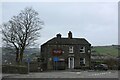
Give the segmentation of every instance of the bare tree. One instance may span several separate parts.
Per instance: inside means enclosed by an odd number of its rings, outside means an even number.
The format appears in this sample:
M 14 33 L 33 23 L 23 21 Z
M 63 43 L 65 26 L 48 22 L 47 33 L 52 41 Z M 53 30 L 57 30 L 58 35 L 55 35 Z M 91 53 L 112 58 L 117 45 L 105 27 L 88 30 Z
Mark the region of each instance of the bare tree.
M 15 16 L 12 17 L 11 20 L 9 20 L 6 24 L 5 22 L 2 26 L 2 32 L 3 36 L 2 34 L 3 41 L 4 41 L 9 45 L 14 47 L 16 51 L 16 61 L 18 62 L 22 62 L 23 56 L 24 51 L 27 46 L 29 46 L 33 45 L 40 35 L 39 31 L 42 29 L 41 25 L 43 25 L 43 21 L 38 17 L 38 12 L 37 12 L 32 8 L 26 8 L 20 12 L 19 15 Z

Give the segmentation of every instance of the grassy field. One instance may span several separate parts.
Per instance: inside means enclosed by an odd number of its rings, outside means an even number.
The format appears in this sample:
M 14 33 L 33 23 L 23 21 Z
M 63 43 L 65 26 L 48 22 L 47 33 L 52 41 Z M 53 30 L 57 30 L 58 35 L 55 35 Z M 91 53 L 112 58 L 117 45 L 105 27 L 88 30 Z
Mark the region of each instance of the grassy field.
M 92 53 L 94 54 L 98 54 L 112 56 L 117 57 L 118 55 L 118 47 L 114 46 L 94 46 L 92 49 Z

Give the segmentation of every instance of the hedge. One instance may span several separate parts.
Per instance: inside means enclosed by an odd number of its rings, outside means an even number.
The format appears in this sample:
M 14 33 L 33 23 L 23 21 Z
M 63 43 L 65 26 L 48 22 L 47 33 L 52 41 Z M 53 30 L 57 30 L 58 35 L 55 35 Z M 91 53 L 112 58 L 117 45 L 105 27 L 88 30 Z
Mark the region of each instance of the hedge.
M 17 65 L 2 65 L 2 73 L 14 73 L 27 74 L 28 73 L 28 69 L 27 66 Z

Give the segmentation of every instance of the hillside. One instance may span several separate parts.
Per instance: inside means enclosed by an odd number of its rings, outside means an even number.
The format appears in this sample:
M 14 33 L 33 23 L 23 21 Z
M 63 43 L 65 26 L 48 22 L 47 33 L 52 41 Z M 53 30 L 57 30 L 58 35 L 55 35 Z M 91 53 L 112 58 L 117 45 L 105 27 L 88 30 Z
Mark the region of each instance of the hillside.
M 15 53 L 15 50 L 14 49 L 6 48 L 2 48 L 2 63 L 6 63 L 13 62 L 14 64 L 16 55 Z M 35 57 L 39 55 L 40 55 L 40 49 L 38 48 L 28 48 L 30 49 L 26 49 L 24 52 L 23 59 L 23 61 L 27 61 L 25 60 L 29 57 L 31 60 Z
M 95 46 L 91 48 L 92 54 L 95 55 L 101 55 L 110 56 L 117 57 L 118 55 L 118 48 L 119 50 L 118 46 L 111 45 L 113 46 Z
M 119 46 L 94 46 L 91 48 L 91 52 L 92 56 L 96 57 L 97 59 L 96 55 L 97 56 L 102 55 L 102 56 L 113 57 L 118 57 L 118 49 L 120 49 L 120 48 L 117 47 Z M 15 50 L 8 48 L 2 48 L 2 60 L 3 64 L 5 62 L 15 62 Z M 31 60 L 35 58 L 35 56 L 39 56 L 40 54 L 40 49 L 38 48 L 29 48 L 31 49 L 26 49 L 24 53 L 24 56 L 23 61 L 27 61 L 26 60 L 28 57 L 32 59 Z M 94 56 L 95 54 L 96 56 Z

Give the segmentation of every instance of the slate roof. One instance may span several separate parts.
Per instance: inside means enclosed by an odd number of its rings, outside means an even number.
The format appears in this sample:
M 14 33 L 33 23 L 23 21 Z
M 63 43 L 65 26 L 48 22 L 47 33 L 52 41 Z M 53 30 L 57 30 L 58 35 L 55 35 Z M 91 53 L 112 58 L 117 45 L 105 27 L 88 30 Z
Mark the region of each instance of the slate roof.
M 58 45 L 56 44 L 63 45 L 69 45 L 76 44 L 74 45 L 83 44 L 87 44 L 91 45 L 86 39 L 82 38 L 71 38 L 73 39 L 65 38 L 59 38 L 55 37 L 51 39 L 42 45 L 47 45 L 45 44 L 50 45 Z

